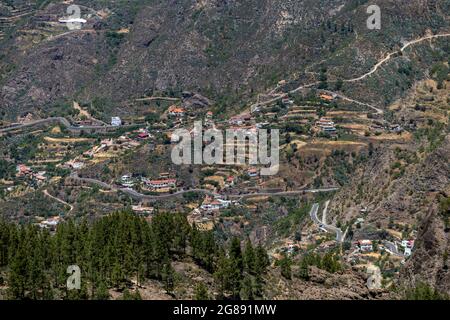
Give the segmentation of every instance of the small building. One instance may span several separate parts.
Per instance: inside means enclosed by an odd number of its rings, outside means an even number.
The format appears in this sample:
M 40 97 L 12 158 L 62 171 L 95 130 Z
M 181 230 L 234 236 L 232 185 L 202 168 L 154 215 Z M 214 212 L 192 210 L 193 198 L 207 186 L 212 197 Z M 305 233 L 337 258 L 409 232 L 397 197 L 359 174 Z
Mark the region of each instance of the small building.
M 330 118 L 323 117 L 318 121 L 316 122 L 316 126 L 320 128 L 323 131 L 321 132 L 332 134 L 336 133 L 336 129 L 335 124 Z
M 259 174 L 259 170 L 255 168 L 251 168 L 247 170 L 247 175 L 250 177 L 257 177 Z
M 389 126 L 389 131 L 392 133 L 400 133 L 404 130 L 403 129 L 400 125 L 396 124 L 392 125 Z
M 225 182 L 225 184 L 227 187 L 231 187 L 234 186 L 235 178 L 234 176 L 231 176 L 227 177 L 227 178 Z
M 207 197 L 203 203 L 200 208 L 203 210 L 208 211 L 214 211 L 226 208 L 231 204 L 231 201 L 228 201 L 220 199 L 213 199 L 209 197 Z
M 283 98 L 282 101 L 283 105 L 287 106 L 295 104 L 293 103 L 295 102 L 287 97 L 285 98 Z
M 131 176 L 129 175 L 123 175 L 120 180 L 121 180 L 121 185 L 124 187 L 130 188 L 134 186 L 134 182 Z
M 251 111 L 252 115 L 253 113 L 257 113 L 261 111 L 261 109 L 259 105 L 252 105 L 251 107 Z
M 62 18 L 58 19 L 58 22 L 63 24 L 72 23 L 77 23 L 84 24 L 88 21 L 86 19 L 80 18 Z
M 360 240 L 359 242 L 358 240 L 358 245 L 361 251 L 364 252 L 372 252 L 373 250 L 373 245 L 371 240 Z
M 111 125 L 114 126 L 120 126 L 122 125 L 122 121 L 120 117 L 112 117 L 111 120 Z
M 407 248 L 412 249 L 414 246 L 414 240 L 402 240 L 401 245 L 403 248 Z
M 320 99 L 325 100 L 323 101 L 332 102 L 330 101 L 334 100 L 335 96 L 327 94 L 323 94 L 325 93 L 321 94 L 320 95 Z
M 83 168 L 85 164 L 83 162 L 75 161 L 71 161 L 67 162 L 67 165 L 71 168 L 75 170 L 77 170 Z
M 49 218 L 39 223 L 39 227 L 46 229 L 55 230 L 57 226 L 60 222 L 61 220 L 60 216 L 56 216 Z
M 28 175 L 32 173 L 32 169 L 29 167 L 23 164 L 20 164 L 16 166 L 17 175 L 19 176 L 23 176 Z
M 177 180 L 175 179 L 163 179 L 159 180 L 150 180 L 146 181 L 146 185 L 151 188 L 155 190 L 170 188 L 175 188 Z
M 410 248 L 405 248 L 404 251 L 404 256 L 408 257 L 411 256 L 412 252 L 412 249 Z
M 45 174 L 46 176 L 46 171 L 40 171 L 34 174 L 34 178 L 39 181 L 45 181 L 46 179 Z
M 137 205 L 132 205 L 132 210 L 137 213 L 140 214 L 145 214 L 145 215 L 153 213 L 154 209 L 153 207 L 148 207 L 144 206 L 141 204 Z
M 137 138 L 141 140 L 145 140 L 145 139 L 149 138 L 149 133 L 145 131 L 144 132 L 140 132 L 137 137 Z
M 229 119 L 228 122 L 231 125 L 237 125 L 239 126 L 245 123 L 246 122 L 251 120 L 252 118 L 251 114 L 242 114 L 244 115 L 236 116 L 235 116 Z
M 185 110 L 182 108 L 175 105 L 173 105 L 169 107 L 168 112 L 170 116 L 181 117 L 185 115 Z

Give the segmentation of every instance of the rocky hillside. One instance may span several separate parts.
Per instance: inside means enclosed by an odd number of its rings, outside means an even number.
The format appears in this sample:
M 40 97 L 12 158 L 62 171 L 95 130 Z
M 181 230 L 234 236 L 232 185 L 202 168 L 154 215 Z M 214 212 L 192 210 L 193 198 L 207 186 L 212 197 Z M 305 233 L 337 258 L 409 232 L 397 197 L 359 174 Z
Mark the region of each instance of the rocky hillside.
M 448 28 L 449 2 L 432 0 L 398 1 L 378 1 L 383 13 L 383 25 L 380 31 L 371 31 L 366 28 L 367 1 L 360 0 L 282 1 L 265 0 L 237 1 L 211 0 L 196 1 L 190 0 L 166 1 L 149 0 L 130 3 L 129 1 L 97 1 L 84 0 L 76 2 L 81 6 L 81 15 L 88 20 L 81 30 L 70 31 L 57 23 L 58 18 L 65 15 L 67 5 L 56 1 L 42 1 L 12 5 L 6 1 L 2 8 L 9 22 L 3 28 L 4 38 L 0 42 L 2 48 L 0 101 L 3 116 L 10 119 L 27 112 L 43 117 L 69 98 L 75 97 L 84 102 L 94 102 L 95 107 L 105 112 L 130 106 L 134 98 L 162 91 L 172 96 L 183 90 L 198 92 L 216 101 L 218 110 L 239 109 L 249 99 L 284 78 L 301 82 L 314 80 L 320 68 L 327 67 L 329 79 L 348 78 L 365 72 L 386 52 L 398 47 L 403 41 L 416 38 L 428 32 L 436 33 Z M 392 88 L 392 80 L 370 83 L 374 91 L 369 97 L 377 100 L 377 88 Z M 400 94 L 410 80 L 400 77 L 397 81 L 399 90 L 387 90 L 392 95 Z M 343 87 L 364 97 L 368 94 L 360 88 Z M 16 12 L 23 7 L 29 13 L 22 16 Z M 421 62 L 426 65 L 434 57 L 428 56 Z M 417 70 L 417 76 L 422 76 L 421 65 Z
M 404 237 L 416 237 L 416 248 L 401 272 L 399 285 L 406 286 L 424 282 L 444 292 L 450 293 L 448 266 L 449 236 L 448 207 L 447 203 L 450 195 L 450 169 L 448 160 L 450 156 L 450 139 L 448 121 L 445 117 L 438 120 L 440 112 L 438 103 L 440 94 L 446 96 L 445 91 L 428 90 L 433 87 L 433 82 L 427 82 L 418 85 L 406 98 L 398 102 L 394 115 L 398 121 L 414 118 L 414 135 L 400 144 L 386 141 L 374 148 L 367 163 L 361 166 L 350 183 L 335 196 L 334 219 L 344 224 L 360 218 L 365 219 L 360 228 L 354 230 L 354 240 L 370 238 L 375 232 L 386 237 L 396 232 Z M 424 107 L 427 111 L 417 111 L 419 105 L 417 101 L 423 101 L 423 92 L 434 92 L 436 98 L 430 103 L 435 108 Z M 448 111 L 448 102 L 442 107 Z M 411 116 L 417 112 L 423 116 Z M 420 91 L 426 87 L 428 91 Z

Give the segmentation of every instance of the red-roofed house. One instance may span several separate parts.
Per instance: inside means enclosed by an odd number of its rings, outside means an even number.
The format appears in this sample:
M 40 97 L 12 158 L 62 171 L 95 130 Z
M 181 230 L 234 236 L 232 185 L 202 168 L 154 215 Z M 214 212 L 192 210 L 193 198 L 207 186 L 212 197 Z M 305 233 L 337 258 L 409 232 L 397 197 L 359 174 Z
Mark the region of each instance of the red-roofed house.
M 32 172 L 31 168 L 23 164 L 18 164 L 16 168 L 17 172 L 17 175 L 21 176 L 31 174 Z
M 184 116 L 185 112 L 186 111 L 182 108 L 175 105 L 173 105 L 169 107 L 168 111 L 170 116 L 175 116 L 179 117 Z
M 157 190 L 159 189 L 172 188 L 176 187 L 176 184 L 177 180 L 175 179 L 164 179 L 160 180 L 152 180 L 146 181 L 146 184 L 150 187 Z

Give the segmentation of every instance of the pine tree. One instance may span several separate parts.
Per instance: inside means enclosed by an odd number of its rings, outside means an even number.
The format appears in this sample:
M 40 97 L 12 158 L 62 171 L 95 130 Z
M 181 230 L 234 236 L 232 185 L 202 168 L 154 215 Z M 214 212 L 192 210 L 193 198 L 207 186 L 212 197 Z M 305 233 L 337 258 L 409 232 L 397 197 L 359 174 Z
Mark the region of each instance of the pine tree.
M 203 283 L 199 283 L 196 285 L 195 292 L 195 300 L 209 300 L 209 297 L 207 288 Z
M 231 241 L 229 252 L 229 258 L 233 260 L 236 265 L 236 266 L 241 272 L 243 269 L 243 261 L 240 240 L 236 237 L 234 237 Z
M 240 294 L 241 299 L 246 300 L 254 300 L 253 285 L 252 277 L 250 275 L 246 275 L 242 281 L 241 289 Z
M 303 258 L 301 261 L 300 265 L 299 276 L 302 279 L 307 281 L 308 279 L 309 281 L 309 267 L 307 259 Z
M 163 264 L 162 273 L 162 279 L 164 286 L 164 288 L 168 294 L 173 294 L 175 278 L 175 272 L 169 261 L 167 261 Z
M 255 297 L 263 297 L 264 291 L 264 286 L 265 284 L 262 275 L 258 274 L 256 274 L 254 278 L 254 286 L 253 290 Z
M 285 278 L 289 280 L 290 280 L 292 276 L 291 273 L 291 262 L 289 257 L 285 254 L 284 254 L 282 258 L 279 262 L 279 264 L 281 271 L 281 275 Z
M 95 294 L 94 299 L 99 300 L 108 300 L 110 297 L 110 295 L 107 287 L 105 283 L 102 281 L 96 286 L 96 290 Z
M 245 269 L 248 273 L 253 274 L 257 273 L 256 272 L 255 257 L 255 253 L 252 245 L 249 239 L 248 239 L 246 243 L 244 254 L 244 263 Z
M 131 294 L 127 288 L 125 288 L 122 295 L 121 299 L 124 300 L 134 300 L 134 298 L 132 294 Z
M 266 251 L 265 250 L 260 244 L 256 249 L 255 260 L 255 270 L 256 274 L 263 274 L 267 271 L 267 267 L 270 265 L 270 261 Z

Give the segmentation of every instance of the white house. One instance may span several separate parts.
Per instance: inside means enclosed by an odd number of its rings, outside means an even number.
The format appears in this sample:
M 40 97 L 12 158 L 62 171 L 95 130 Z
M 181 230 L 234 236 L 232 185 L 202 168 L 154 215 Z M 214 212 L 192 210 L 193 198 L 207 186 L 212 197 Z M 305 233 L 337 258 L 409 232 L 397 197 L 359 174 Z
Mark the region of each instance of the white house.
M 201 209 L 209 211 L 216 210 L 218 210 L 226 208 L 231 204 L 231 201 L 224 200 L 220 199 L 214 199 L 206 198 L 204 202 L 201 206 Z
M 360 240 L 358 243 L 359 246 L 361 251 L 364 252 L 369 252 L 373 251 L 373 247 L 372 242 L 371 240 Z
M 125 187 L 129 188 L 134 186 L 134 183 L 131 176 L 127 175 L 123 175 L 121 178 L 121 185 Z
M 122 125 L 122 121 L 120 117 L 112 117 L 111 120 L 111 125 L 114 126 L 120 126 Z
M 171 188 L 175 188 L 177 180 L 175 179 L 163 179 L 161 180 L 150 180 L 146 181 L 146 183 L 149 187 L 157 190 L 160 189 Z

